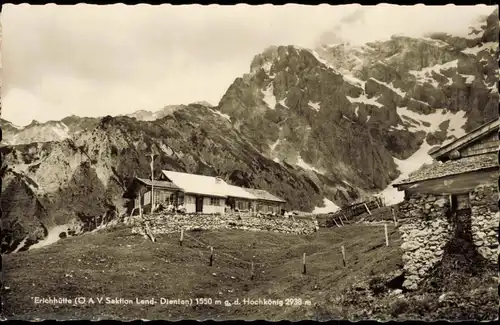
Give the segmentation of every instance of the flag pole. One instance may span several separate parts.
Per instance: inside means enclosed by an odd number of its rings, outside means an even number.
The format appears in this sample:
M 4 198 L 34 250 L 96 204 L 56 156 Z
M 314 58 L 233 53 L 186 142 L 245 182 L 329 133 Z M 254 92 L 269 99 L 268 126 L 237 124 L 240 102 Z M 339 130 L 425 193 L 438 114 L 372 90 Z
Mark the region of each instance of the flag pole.
M 153 214 L 154 204 L 155 203 L 154 200 L 154 159 L 155 155 L 156 154 L 152 153 L 148 155 L 151 157 L 151 196 L 151 214 Z

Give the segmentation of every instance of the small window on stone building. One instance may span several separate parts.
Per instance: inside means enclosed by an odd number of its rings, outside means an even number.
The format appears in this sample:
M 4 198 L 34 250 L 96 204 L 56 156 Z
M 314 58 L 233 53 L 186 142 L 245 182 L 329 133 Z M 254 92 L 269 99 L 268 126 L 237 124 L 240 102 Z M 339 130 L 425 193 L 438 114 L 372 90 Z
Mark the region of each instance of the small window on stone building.
M 454 211 L 458 211 L 470 209 L 470 197 L 468 192 L 466 193 L 455 194 L 451 195 L 451 210 Z

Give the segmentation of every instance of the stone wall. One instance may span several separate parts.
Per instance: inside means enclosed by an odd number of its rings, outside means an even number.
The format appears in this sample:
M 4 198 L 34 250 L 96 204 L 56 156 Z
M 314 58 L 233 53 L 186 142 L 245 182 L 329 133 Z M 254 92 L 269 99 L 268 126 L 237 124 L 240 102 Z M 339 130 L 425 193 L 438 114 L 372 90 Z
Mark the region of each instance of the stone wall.
M 399 230 L 401 232 L 403 243 L 401 247 L 403 254 L 403 259 L 405 275 L 404 288 L 411 290 L 416 289 L 419 282 L 424 278 L 426 274 L 435 264 L 441 260 L 444 251 L 444 247 L 451 238 L 452 234 L 452 227 L 447 217 L 449 206 L 449 201 L 448 196 L 440 196 L 416 194 L 399 204 L 398 221 L 400 225 Z
M 172 214 L 161 214 L 138 216 L 127 219 L 125 222 L 134 225 L 132 232 L 137 233 L 143 233 L 143 226 L 148 223 L 153 234 L 162 234 L 180 232 L 181 228 L 187 231 L 195 229 L 211 230 L 234 229 L 260 231 L 269 231 L 285 233 L 302 234 L 310 234 L 320 229 L 316 219 L 298 219 L 294 220 L 282 217 L 237 213 L 227 213 L 223 215 L 211 215 L 189 214 L 184 215 Z
M 480 186 L 470 193 L 470 202 L 472 213 L 471 217 L 472 231 L 472 236 L 474 244 L 478 252 L 485 258 L 493 263 L 498 263 L 498 231 L 499 225 L 498 200 L 499 195 L 498 194 L 497 185 L 491 185 L 489 186 Z
M 427 272 L 443 258 L 443 249 L 454 234 L 454 226 L 449 218 L 450 199 L 448 195 L 436 195 L 414 194 L 399 205 L 398 221 L 401 225 L 399 229 L 403 240 L 402 246 L 405 277 L 404 287 L 411 290 L 416 289 L 419 282 L 425 277 Z M 471 213 L 471 228 L 473 244 L 481 255 L 493 263 L 498 263 L 498 227 L 499 223 L 498 204 L 499 193 L 496 184 L 481 185 L 469 194 L 469 201 L 465 195 L 465 203 L 462 196 L 459 201 L 461 207 L 470 205 Z

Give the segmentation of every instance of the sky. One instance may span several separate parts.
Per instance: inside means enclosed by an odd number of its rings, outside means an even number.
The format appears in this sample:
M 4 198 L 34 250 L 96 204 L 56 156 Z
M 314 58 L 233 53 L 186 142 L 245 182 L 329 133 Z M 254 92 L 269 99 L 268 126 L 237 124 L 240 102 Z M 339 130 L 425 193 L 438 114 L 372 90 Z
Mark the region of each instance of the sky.
M 248 72 L 252 58 L 270 45 L 295 45 L 312 48 L 319 44 L 346 41 L 357 44 L 390 38 L 394 34 L 420 37 L 430 32 L 446 32 L 457 35 L 466 35 L 469 25 L 480 16 L 490 14 L 495 7 L 482 5 L 474 6 L 409 6 L 381 5 L 369 7 L 358 5 L 332 6 L 328 5 L 310 6 L 291 4 L 283 6 L 264 5 L 260 6 L 237 5 L 233 6 L 166 5 L 156 6 L 145 5 L 127 6 L 122 4 L 101 6 L 82 4 L 71 6 L 46 5 L 42 6 L 5 4 L 1 11 L 2 117 L 20 126 L 27 125 L 33 120 L 41 122 L 60 119 L 68 115 L 89 116 L 120 115 L 144 109 L 153 111 L 172 104 L 185 104 L 204 100 L 216 105 L 234 79 Z

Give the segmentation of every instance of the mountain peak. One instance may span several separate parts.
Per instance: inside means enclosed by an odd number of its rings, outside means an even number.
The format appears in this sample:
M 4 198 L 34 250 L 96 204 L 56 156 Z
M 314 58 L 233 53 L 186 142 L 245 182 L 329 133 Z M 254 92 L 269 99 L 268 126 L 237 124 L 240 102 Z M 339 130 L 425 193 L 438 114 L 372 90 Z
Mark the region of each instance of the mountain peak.
M 28 126 L 29 127 L 37 126 L 41 124 L 40 122 L 34 119 L 32 121 Z
M 203 101 L 197 101 L 191 104 L 196 104 L 209 107 L 213 107 L 216 105 L 213 105 L 207 101 L 201 100 Z
M 251 73 L 256 73 L 262 69 L 269 74 L 272 66 L 275 62 L 288 61 L 293 57 L 297 57 L 306 52 L 311 53 L 305 49 L 295 45 L 282 45 L 278 46 L 274 45 L 268 47 L 262 52 L 256 55 L 252 61 L 250 67 Z

